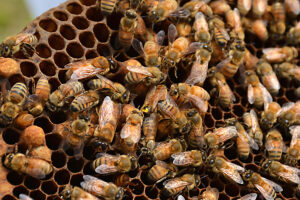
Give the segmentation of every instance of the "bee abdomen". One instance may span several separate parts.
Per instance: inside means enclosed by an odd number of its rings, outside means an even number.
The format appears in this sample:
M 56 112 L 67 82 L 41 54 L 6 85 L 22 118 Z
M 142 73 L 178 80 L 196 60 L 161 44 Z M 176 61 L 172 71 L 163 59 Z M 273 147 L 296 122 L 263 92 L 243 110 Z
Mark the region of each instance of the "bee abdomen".
M 101 11 L 103 15 L 108 15 L 112 13 L 114 9 L 116 4 L 116 0 L 101 0 Z
M 28 93 L 28 91 L 26 85 L 23 83 L 16 83 L 12 88 L 10 92 L 10 96 L 9 97 L 11 102 L 14 103 L 18 104 L 23 102 L 23 101 L 26 97 Z

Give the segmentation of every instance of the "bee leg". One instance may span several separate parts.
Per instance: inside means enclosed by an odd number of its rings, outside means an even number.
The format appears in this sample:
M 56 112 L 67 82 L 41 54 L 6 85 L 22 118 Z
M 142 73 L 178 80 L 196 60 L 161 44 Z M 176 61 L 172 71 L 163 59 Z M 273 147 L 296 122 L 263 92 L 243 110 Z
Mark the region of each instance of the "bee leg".
M 25 43 L 21 45 L 20 48 L 21 52 L 25 55 L 24 56 L 28 58 L 29 56 L 30 58 L 30 54 L 26 51 L 29 50 L 27 46 L 30 46 L 32 48 L 31 46 L 27 44 L 26 46 L 26 43 Z

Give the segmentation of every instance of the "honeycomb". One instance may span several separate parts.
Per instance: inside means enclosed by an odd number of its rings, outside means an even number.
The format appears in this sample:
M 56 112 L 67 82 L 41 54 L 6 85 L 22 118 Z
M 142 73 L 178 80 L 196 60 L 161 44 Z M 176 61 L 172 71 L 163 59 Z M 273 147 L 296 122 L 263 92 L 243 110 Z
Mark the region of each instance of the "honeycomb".
M 129 58 L 143 60 L 131 47 L 128 51 L 118 48 L 115 44 L 122 14 L 115 12 L 105 18 L 98 9 L 96 0 L 70 0 L 48 11 L 29 24 L 24 30 L 36 27 L 36 35 L 39 40 L 35 54 L 30 58 L 25 58 L 21 55 L 17 55 L 17 61 L 20 66 L 20 71 L 8 79 L 11 85 L 17 82 L 25 82 L 29 89 L 33 86 L 33 81 L 44 75 L 48 77 L 53 92 L 59 85 L 66 82 L 64 65 L 77 60 L 93 58 L 99 56 L 113 56 L 119 61 L 124 61 Z M 13 200 L 18 198 L 19 194 L 27 194 L 35 200 L 53 200 L 60 199 L 59 194 L 65 185 L 69 184 L 79 187 L 84 175 L 96 175 L 89 165 L 92 161 L 90 149 L 85 148 L 81 159 L 76 159 L 70 152 L 64 152 L 60 146 L 61 138 L 55 131 L 57 126 L 70 118 L 70 114 L 65 112 L 52 113 L 47 111 L 34 119 L 34 125 L 42 127 L 46 135 L 46 143 L 52 152 L 51 160 L 55 171 L 45 179 L 41 180 L 6 169 L 0 163 L 0 197 L 4 200 Z M 228 81 L 237 99 L 230 110 L 221 108 L 212 98 L 209 103 L 209 108 L 204 117 L 204 125 L 207 131 L 212 130 L 227 119 L 233 117 L 240 120 L 244 112 L 248 112 L 252 107 L 248 104 L 245 88 L 238 82 L 238 74 Z M 203 178 L 199 187 L 189 192 L 189 197 L 185 194 L 186 198 L 200 196 L 204 189 L 209 186 L 217 188 L 221 194 L 219 199 L 226 200 L 236 199 L 251 192 L 258 192 L 243 186 L 233 184 L 226 179 L 208 170 L 204 169 L 200 174 Z M 161 194 L 162 184 L 158 184 L 153 190 L 146 178 L 147 170 L 143 169 L 138 169 L 129 173 L 131 184 L 125 187 L 126 191 L 124 199 L 144 200 L 149 199 L 164 199 Z M 261 172 L 259 164 L 265 157 L 263 152 L 253 151 L 247 160 L 239 160 L 235 146 L 224 150 L 224 156 L 229 160 L 246 168 Z M 0 143 L 0 155 L 4 154 L 18 142 L 21 130 L 11 127 L 1 128 Z M 298 100 L 294 93 L 297 87 L 295 83 L 288 84 L 286 80 L 280 80 L 282 88 L 274 99 L 281 105 L 287 102 Z M 262 47 L 268 47 L 268 43 L 257 43 L 252 35 L 246 35 L 247 48 L 258 57 L 262 55 Z M 279 198 L 292 200 L 296 198 L 295 193 L 296 187 L 291 185 L 280 182 L 284 192 L 278 194 Z M 154 27 L 156 32 L 167 27 L 170 22 L 166 22 Z M 97 176 L 107 181 L 114 181 L 112 176 Z M 212 87 L 206 81 L 203 87 L 209 91 Z M 145 162 L 141 156 L 139 163 L 142 166 Z M 139 106 L 141 103 L 137 101 L 135 105 Z M 288 137 L 283 137 L 288 142 Z M 300 64 L 296 59 L 295 63 Z

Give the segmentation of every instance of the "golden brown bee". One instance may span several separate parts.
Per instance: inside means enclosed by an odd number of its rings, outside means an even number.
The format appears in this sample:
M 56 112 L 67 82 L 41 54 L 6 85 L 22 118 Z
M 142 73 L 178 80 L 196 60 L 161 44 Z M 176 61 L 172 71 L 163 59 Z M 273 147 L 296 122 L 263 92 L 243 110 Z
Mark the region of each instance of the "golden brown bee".
M 207 187 L 205 191 L 201 194 L 201 200 L 218 200 L 219 198 L 219 192 L 217 188 L 211 188 L 210 186 L 208 187 Z
M 263 49 L 263 54 L 264 52 L 263 58 L 267 60 L 270 63 L 280 63 L 286 61 L 288 62 L 291 61 L 298 56 L 298 52 L 296 48 L 295 47 L 291 47 L 285 46 L 286 47 L 281 47 L 267 48 Z
M 296 25 L 290 28 L 287 34 L 287 38 L 286 38 L 289 44 L 299 44 L 300 42 L 300 22 L 297 22 Z
M 131 184 L 130 180 L 130 176 L 127 174 L 122 174 L 115 176 L 114 181 L 115 184 L 120 187 L 125 187 Z
M 251 70 L 247 70 L 245 73 L 247 85 L 248 85 L 247 94 L 248 98 L 248 102 L 251 104 L 253 104 L 258 108 L 262 107 L 263 105 L 265 106 L 269 103 L 273 101 L 273 99 L 271 95 L 267 89 L 262 85 L 258 77 L 255 72 Z
M 243 179 L 248 182 L 248 187 L 258 189 L 265 199 L 276 199 L 276 193 L 274 192 L 279 192 L 283 191 L 282 187 L 279 185 L 263 177 L 259 174 L 250 170 L 246 170 L 242 175 Z
M 268 4 L 268 1 L 266 0 L 253 0 L 252 5 L 253 9 L 252 10 L 254 15 L 258 18 L 259 18 L 266 12 Z
M 198 150 L 192 150 L 190 151 L 180 152 L 172 154 L 171 158 L 174 165 L 178 166 L 179 167 L 189 167 L 187 166 L 197 167 L 201 166 L 205 161 L 206 158 L 204 152 L 202 152 Z
M 286 11 L 289 16 L 294 17 L 298 16 L 300 13 L 300 2 L 296 0 L 285 0 L 284 2 L 284 6 Z
M 97 128 L 95 128 L 94 135 L 96 137 L 110 144 L 113 141 L 120 116 L 120 109 L 119 105 L 115 104 L 107 95 L 102 103 L 102 104 L 98 113 L 99 117 L 99 124 Z
M 26 113 L 28 112 L 22 112 L 24 113 L 20 113 L 14 122 L 14 127 L 15 127 L 19 129 L 24 129 L 33 124 L 34 118 L 34 116 L 30 114 Z
M 223 145 L 223 143 L 232 138 L 236 136 L 237 136 L 238 133 L 236 127 L 234 126 L 227 126 L 229 127 L 219 128 L 216 129 L 212 132 L 208 132 L 208 133 L 204 135 L 205 140 L 209 147 L 210 148 L 217 148 Z
M 274 38 L 276 39 L 281 37 L 285 32 L 286 28 L 285 19 L 286 21 L 285 9 L 283 4 L 279 2 L 274 2 L 271 7 L 271 11 L 273 18 L 273 20 L 270 25 L 270 31 L 274 34 Z
M 157 132 L 158 124 L 157 114 L 152 112 L 150 116 L 145 118 L 143 124 L 143 132 L 145 136 L 145 140 L 144 138 L 146 144 L 145 145 L 149 150 L 153 150 L 153 149 L 155 146 L 155 140 Z
M 137 168 L 137 159 L 133 156 L 121 155 L 117 155 L 117 156 L 104 153 L 99 153 L 98 155 L 97 153 L 97 158 L 92 162 L 92 166 L 95 171 L 100 174 L 107 174 L 122 173 L 126 173 Z
M 272 177 L 276 177 L 285 182 L 292 183 L 300 184 L 300 178 L 299 176 L 300 170 L 294 167 L 291 167 L 287 165 L 281 164 L 280 162 L 271 160 L 265 160 L 262 164 L 262 168 L 269 173 Z
M 261 128 L 260 129 L 258 118 L 256 113 L 252 108 L 248 114 L 248 112 L 243 114 L 243 120 L 246 126 L 247 126 L 247 130 L 249 134 L 260 147 L 263 145 L 263 134 Z
M 221 106 L 225 108 L 230 106 L 236 99 L 232 91 L 227 83 L 225 78 L 223 74 L 222 73 L 218 71 L 216 67 L 213 67 L 208 70 L 208 77 L 211 84 L 214 88 L 212 91 L 213 92 L 217 92 L 218 96 L 218 101 L 221 105 Z
M 62 199 L 67 200 L 79 200 L 83 199 L 98 200 L 98 198 L 91 194 L 76 186 L 66 185 L 62 191 L 61 190 L 60 196 Z
M 39 179 L 43 179 L 44 178 L 53 171 L 53 169 L 51 165 L 46 161 L 41 159 L 29 157 L 21 153 L 11 153 L 5 156 L 4 165 L 9 168 L 15 171 L 29 175 Z
M 163 31 L 161 31 L 156 34 L 156 36 L 155 41 L 147 41 L 143 47 L 142 43 L 136 39 L 133 40 L 132 45 L 135 50 L 141 55 L 144 56 L 145 61 L 145 65 L 148 67 L 160 67 L 161 61 L 160 52 L 161 46 L 163 42 L 165 36 L 165 32 Z
M 31 33 L 27 33 L 23 32 L 25 33 L 20 33 L 16 35 L 8 37 L 0 44 L 0 55 L 4 57 L 12 57 L 13 55 L 14 54 L 20 51 L 27 57 L 31 57 L 30 56 L 27 51 L 34 51 L 34 49 L 38 41 L 37 37 Z
M 178 34 L 181 38 L 181 36 L 183 37 L 187 37 L 191 34 L 192 30 L 192 27 L 188 22 L 184 21 L 179 23 L 176 26 L 177 32 L 178 30 Z
M 300 101 L 296 101 L 298 102 L 291 102 L 283 104 L 283 105 L 279 113 L 278 114 L 278 122 L 282 125 L 286 127 L 290 127 L 291 125 L 300 124 L 300 119 L 298 115 L 298 114 L 300 111 Z
M 121 45 L 125 48 L 129 48 L 131 45 L 134 37 L 134 33 L 136 29 L 138 24 L 137 21 L 137 14 L 133 9 L 129 9 L 125 11 L 124 18 L 123 16 L 120 23 L 119 36 L 119 41 Z
M 167 96 L 167 98 L 163 100 L 158 101 L 158 108 L 161 113 L 171 119 L 173 123 L 173 127 L 177 129 L 178 129 L 181 134 L 185 134 L 189 132 L 191 127 L 190 128 L 190 124 L 183 112 L 182 112 L 174 101 L 171 97 Z
M 84 175 L 83 178 L 84 181 L 80 183 L 81 187 L 88 192 L 95 196 L 100 197 L 106 200 L 120 200 L 123 198 L 124 192 L 123 188 L 122 187 L 118 187 L 114 184 L 112 183 L 108 183 L 102 180 L 89 175 Z
M 256 66 L 257 61 L 258 63 L 258 58 L 251 53 L 246 47 L 245 49 L 245 53 L 244 60 L 245 64 L 244 62 L 245 68 L 247 70 L 251 70 L 251 69 L 253 70 Z
M 88 110 L 95 106 L 99 103 L 100 97 L 97 91 L 91 90 L 89 90 L 75 97 L 75 98 L 72 102 L 70 106 L 71 113 L 72 112 L 79 112 L 83 111 Z
M 276 129 L 271 129 L 266 136 L 266 138 L 265 147 L 268 153 L 268 158 L 271 160 L 280 160 L 282 155 L 282 152 L 285 151 L 285 145 L 283 141 L 283 139 L 280 132 Z
M 212 33 L 215 40 L 218 45 L 223 49 L 225 48 L 227 44 L 230 39 L 230 37 L 225 28 L 225 24 L 222 20 L 221 18 L 215 16 L 215 17 L 210 18 L 208 22 L 210 32 Z
M 166 75 L 162 72 L 161 72 L 159 68 L 155 67 L 151 67 L 135 66 L 126 66 L 129 72 L 126 75 L 124 79 L 125 82 L 129 85 L 135 85 L 140 83 L 144 83 L 147 86 L 156 85 L 160 84 L 164 82 L 166 78 Z
M 14 84 L 10 91 L 9 92 L 7 99 L 8 101 L 18 105 L 23 105 L 26 100 L 28 93 L 29 93 L 27 87 L 24 83 L 19 82 L 15 84 Z
M 285 62 L 279 65 L 275 66 L 277 72 L 279 76 L 279 77 L 286 78 L 290 81 L 293 80 L 295 80 L 297 83 L 300 82 L 300 66 L 287 62 Z
M 154 164 L 148 172 L 147 177 L 149 181 L 157 184 L 158 183 L 166 179 L 167 178 L 174 178 L 178 171 L 177 167 L 175 165 L 166 163 L 166 162 L 158 160 L 156 160 L 155 165 Z
M 64 68 L 68 70 L 66 74 L 68 79 L 79 80 L 92 77 L 96 75 L 97 74 L 103 75 L 107 74 L 110 70 L 116 70 L 117 66 L 117 63 L 112 58 L 108 57 L 98 56 L 98 57 L 91 59 L 79 61 L 67 64 Z
M 231 9 L 231 8 L 227 1 L 219 0 L 215 1 L 214 1 L 209 4 L 209 5 L 213 11 L 213 14 L 216 15 L 223 15 L 230 11 Z
M 35 90 L 35 94 L 29 95 L 26 102 L 26 107 L 30 113 L 36 116 L 42 113 L 46 102 L 48 101 L 50 94 L 51 87 L 46 77 L 40 77 L 40 78 L 37 83 Z
M 59 108 L 63 107 L 66 102 L 72 97 L 82 93 L 84 90 L 83 84 L 81 82 L 73 80 L 71 80 L 64 84 L 60 85 L 58 89 L 52 93 L 50 94 L 49 99 L 46 104 L 47 108 L 51 111 L 53 112 L 58 110 Z
M 195 29 L 195 36 L 194 34 L 195 41 L 199 42 L 203 42 L 208 43 L 210 42 L 211 38 L 209 31 L 208 24 L 204 15 L 202 12 L 197 12 L 195 16 L 195 20 L 193 26 L 194 31 Z M 194 1 L 189 1 L 192 2 Z M 200 0 L 199 2 L 201 2 Z
M 245 195 L 242 197 L 237 200 L 256 200 L 257 196 L 257 194 L 255 193 L 251 193 L 246 195 Z
M 213 15 L 213 12 L 210 6 L 204 1 L 193 0 L 185 3 L 182 7 L 184 9 L 186 9 L 190 11 L 190 17 L 193 18 L 197 15 L 198 12 L 202 12 L 205 15 L 209 17 Z
M 125 125 L 123 126 L 120 132 L 120 148 L 121 146 L 123 152 L 126 153 L 130 152 L 134 152 L 136 149 L 141 137 L 141 129 L 143 121 L 143 116 L 142 112 L 137 109 L 136 109 L 132 111 L 127 118 L 126 121 Z
M 180 84 L 175 84 L 171 85 L 170 90 L 170 94 L 179 106 L 184 104 L 190 102 L 200 111 L 204 113 L 207 112 L 208 106 L 208 100 L 210 99 L 210 95 L 209 94 L 206 90 L 201 87 L 193 85 L 189 85 L 185 83 L 178 83 Z
M 145 1 L 144 3 L 144 0 L 130 0 L 130 7 L 133 9 L 137 10 L 138 9 L 143 5 L 144 5 Z
M 240 13 L 242 14 L 240 15 L 246 15 L 251 9 L 252 4 L 252 0 L 238 0 L 237 3 L 237 8 L 238 8 Z
M 294 126 L 290 127 L 290 132 L 292 136 L 292 137 L 289 148 L 287 149 L 286 162 L 288 164 L 296 166 L 298 161 L 300 160 L 300 127 L 298 126 Z
M 163 185 L 164 185 L 163 191 L 162 191 L 164 195 L 165 196 L 167 197 L 174 196 L 184 190 L 192 190 L 196 187 L 200 185 L 201 182 L 200 175 L 190 174 L 185 174 L 185 175 L 168 180 L 165 181 Z
M 165 160 L 171 157 L 171 155 L 175 153 L 182 152 L 186 149 L 186 145 L 187 145 L 185 141 L 180 139 L 171 139 L 171 140 L 163 142 L 157 143 L 157 144 L 153 150 L 153 156 L 155 159 L 156 160 Z
M 267 28 L 267 21 L 265 21 L 261 19 L 252 20 L 247 18 L 243 18 L 243 26 L 250 32 L 257 36 L 260 40 L 265 41 L 268 39 L 269 35 Z
M 267 104 L 265 109 L 264 110 L 261 115 L 260 123 L 263 129 L 268 129 L 272 128 L 275 123 L 276 123 L 277 119 L 277 117 L 281 109 L 281 106 L 276 102 L 272 102 L 268 104 Z
M 244 31 L 242 25 L 241 17 L 238 9 L 236 8 L 233 9 L 235 10 L 230 10 L 226 13 L 225 17 L 226 16 L 227 23 L 232 29 L 232 30 L 237 36 L 240 40 L 244 40 L 245 36 Z
M 101 11 L 102 14 L 106 16 L 111 14 L 114 10 L 118 1 L 118 0 L 109 1 L 107 0 L 102 0 L 100 1 L 98 6 L 100 7 Z
M 143 105 L 141 109 L 141 110 L 145 115 L 149 115 L 154 112 L 156 111 L 158 101 L 165 99 L 168 93 L 166 86 L 162 85 L 157 85 L 159 86 L 154 86 L 148 91 Z

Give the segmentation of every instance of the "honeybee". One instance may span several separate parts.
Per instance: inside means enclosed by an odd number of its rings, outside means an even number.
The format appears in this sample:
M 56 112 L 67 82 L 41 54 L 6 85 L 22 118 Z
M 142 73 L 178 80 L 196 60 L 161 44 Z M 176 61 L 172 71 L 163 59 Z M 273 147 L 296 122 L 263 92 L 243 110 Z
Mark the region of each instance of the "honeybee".
M 214 88 L 212 91 L 213 92 L 217 92 L 218 94 L 218 101 L 221 105 L 221 106 L 225 108 L 230 106 L 236 99 L 232 91 L 227 83 L 225 78 L 223 74 L 222 73 L 218 71 L 216 67 L 213 67 L 208 70 L 208 77 L 211 84 Z
M 89 90 L 75 97 L 75 98 L 72 102 L 70 106 L 71 113 L 72 112 L 80 112 L 86 110 L 88 110 L 97 105 L 99 102 L 100 97 L 97 91 L 91 90 Z
M 213 12 L 211 8 L 207 3 L 209 1 L 207 1 L 192 0 L 187 2 L 181 7 L 184 9 L 185 9 L 189 10 L 190 14 L 190 17 L 193 18 L 197 15 L 197 12 L 201 12 L 205 15 L 209 17 L 213 15 Z
M 120 107 L 116 104 L 107 96 L 108 97 L 105 97 L 103 102 L 98 113 L 99 117 L 99 124 L 96 129 L 95 127 L 94 136 L 95 136 L 108 143 L 110 143 L 113 141 L 120 116 Z
M 227 44 L 230 39 L 230 37 L 225 28 L 225 24 L 221 19 L 221 18 L 215 16 L 210 19 L 209 19 L 208 23 L 210 32 L 213 33 L 213 36 L 217 44 L 223 49 L 225 48 Z
M 30 57 L 30 54 L 27 52 L 28 50 L 33 52 L 36 45 L 38 41 L 37 37 L 31 33 L 28 32 L 28 33 L 23 32 L 16 35 L 7 37 L 0 45 L 0 55 L 4 57 L 12 57 L 13 55 L 14 54 L 20 51 L 27 57 Z
M 118 172 L 121 173 L 126 173 L 137 168 L 137 160 L 134 156 L 120 155 L 112 155 L 104 153 L 99 153 L 96 159 L 92 162 L 92 166 L 95 171 L 100 174 L 113 174 Z
M 160 112 L 164 115 L 165 115 L 171 119 L 173 123 L 173 127 L 177 129 L 178 129 L 181 134 L 185 134 L 189 132 L 191 127 L 190 128 L 190 124 L 187 119 L 183 112 L 182 112 L 174 101 L 171 97 L 158 101 L 158 108 Z
M 253 13 L 257 18 L 261 18 L 262 14 L 263 16 L 266 11 L 268 6 L 268 1 L 266 0 L 253 0 L 252 4 L 253 10 L 252 8 Z
M 226 13 L 225 17 L 226 15 L 227 24 L 231 27 L 233 32 L 235 32 L 235 33 L 240 40 L 244 40 L 245 36 L 244 31 L 242 25 L 241 17 L 239 12 L 238 8 L 234 8 L 234 10 L 230 10 Z
M 125 11 L 124 18 L 123 16 L 120 23 L 119 36 L 119 41 L 121 45 L 125 48 L 129 48 L 131 45 L 134 37 L 134 33 L 136 29 L 138 24 L 137 21 L 137 14 L 133 9 L 129 9 Z
M 148 172 L 147 177 L 149 181 L 157 184 L 158 183 L 166 179 L 167 178 L 174 178 L 178 171 L 177 167 L 175 165 L 166 163 L 166 162 L 158 160 L 156 160 L 155 163 L 156 164 L 152 166 Z
M 39 179 L 43 179 L 44 178 L 53 171 L 53 169 L 51 165 L 46 161 L 38 158 L 35 158 L 29 157 L 21 153 L 11 153 L 5 156 L 4 165 L 9 168 L 15 171 L 26 174 Z
M 133 40 L 132 45 L 135 50 L 141 55 L 144 56 L 145 61 L 145 65 L 148 67 L 160 67 L 161 61 L 160 53 L 160 49 L 162 45 L 165 36 L 165 32 L 163 31 L 159 31 L 156 35 L 155 41 L 147 41 L 143 47 L 142 43 L 136 39 Z
M 165 181 L 163 185 L 164 185 L 163 191 L 164 196 L 168 197 L 173 196 L 183 191 L 184 190 L 188 190 L 186 191 L 192 190 L 199 185 L 200 185 L 201 182 L 200 175 L 190 174 L 185 174 L 185 175 L 168 180 Z
M 270 160 L 280 160 L 282 155 L 282 152 L 285 151 L 285 143 L 284 145 L 283 139 L 280 132 L 276 129 L 271 129 L 266 136 L 266 138 L 265 147 L 268 153 L 268 156 Z
M 231 9 L 230 4 L 229 6 L 228 1 L 218 0 L 216 1 L 214 1 L 209 4 L 209 5 L 213 11 L 213 14 L 216 15 L 223 15 L 230 11 Z
M 287 34 L 287 40 L 289 44 L 299 44 L 300 42 L 300 22 L 297 22 L 296 25 L 290 28 Z
M 195 36 L 194 34 L 195 41 L 199 42 L 203 42 L 208 43 L 210 42 L 211 38 L 209 31 L 208 24 L 204 15 L 202 12 L 197 12 L 195 16 L 195 20 L 193 26 L 194 31 L 195 29 Z M 203 1 L 198 1 L 201 2 Z
M 237 141 L 237 150 L 240 158 L 245 160 L 246 159 L 249 157 L 250 149 L 251 148 L 255 150 L 258 150 L 259 148 L 258 144 L 255 142 L 253 138 L 251 138 L 245 130 L 242 124 L 237 121 L 236 118 L 230 118 L 226 120 L 226 122 L 228 125 L 232 125 L 236 127 L 237 131 L 237 136 L 238 134 Z
M 204 48 L 202 48 L 196 51 L 195 55 L 196 57 L 196 59 L 193 64 L 191 69 L 190 74 L 186 80 L 185 83 L 193 85 L 197 85 L 202 86 L 207 77 L 208 67 L 208 63 L 209 63 L 212 51 L 212 49 L 208 46 L 210 45 L 203 44 Z
M 246 195 L 245 195 L 242 197 L 237 200 L 256 200 L 257 196 L 257 194 L 255 193 L 251 193 Z
M 62 191 L 61 190 L 60 196 L 62 199 L 69 200 L 79 200 L 83 199 L 98 200 L 98 198 L 91 194 L 76 186 L 72 187 L 71 185 L 66 185 Z
M 48 101 L 50 94 L 51 87 L 49 83 L 47 78 L 43 76 L 42 78 L 41 76 L 37 83 L 35 91 L 35 94 L 29 95 L 26 102 L 26 107 L 30 113 L 36 116 L 42 113 L 44 108 L 45 103 Z
M 286 127 L 290 127 L 291 125 L 300 124 L 300 119 L 298 115 L 298 114 L 300 111 L 300 101 L 296 101 L 298 102 L 291 102 L 283 104 L 283 105 L 279 113 L 278 114 L 278 121 L 281 125 Z
M 123 188 L 122 187 L 118 187 L 114 184 L 112 183 L 108 183 L 102 180 L 89 175 L 84 175 L 83 178 L 84 181 L 80 183 L 81 187 L 88 192 L 95 196 L 100 197 L 106 200 L 120 200 L 123 198 L 124 192 Z
M 125 125 L 122 128 L 120 132 L 120 145 L 121 147 L 123 152 L 134 152 L 136 149 L 141 137 L 141 128 L 143 121 L 143 113 L 136 109 L 134 110 L 133 110 L 127 118 L 126 121 Z
M 54 112 L 58 110 L 59 108 L 63 107 L 66 102 L 72 97 L 77 95 L 83 92 L 84 90 L 83 84 L 80 82 L 75 80 L 71 80 L 64 84 L 60 85 L 58 89 L 50 94 L 49 99 L 46 104 L 47 108 L 51 111 Z
M 114 70 L 117 68 L 117 64 L 113 59 L 109 57 L 107 58 L 102 56 L 98 56 L 98 57 L 91 59 L 79 61 L 65 65 L 64 69 L 68 69 L 67 73 L 67 78 L 78 80 L 92 77 L 96 75 L 97 74 L 103 75 L 107 74 L 110 70 Z
M 29 92 L 28 91 L 27 87 L 24 83 L 18 82 L 19 83 L 15 83 L 9 92 L 7 99 L 8 101 L 18 105 L 23 105 L 25 103 L 26 99 L 27 96 Z
M 149 114 L 155 112 L 158 102 L 159 101 L 166 98 L 166 97 L 168 93 L 166 86 L 162 85 L 157 85 L 159 86 L 154 86 L 149 90 L 147 94 L 143 105 L 141 109 L 142 112 L 146 115 L 151 115 Z
M 243 179 L 248 182 L 248 187 L 258 189 L 265 199 L 269 199 L 272 200 L 276 199 L 276 193 L 274 192 L 279 192 L 283 191 L 282 187 L 279 185 L 263 177 L 259 174 L 250 170 L 246 170 L 242 175 Z
M 20 200 L 34 200 L 32 198 L 24 194 L 20 194 L 19 197 Z
M 239 173 L 242 172 L 246 171 L 245 170 L 244 168 L 240 166 L 227 161 L 224 158 L 210 154 L 206 161 L 208 165 L 208 166 L 212 167 L 212 170 L 216 173 L 220 173 L 230 180 L 231 180 L 239 184 L 243 184 L 244 183 L 242 178 Z
M 209 94 L 206 90 L 201 87 L 192 85 L 189 85 L 185 83 L 180 83 L 178 84 L 172 84 L 170 88 L 170 94 L 179 106 L 184 104 L 185 103 L 190 102 L 198 109 L 204 113 L 207 111 L 208 107 L 208 100 L 210 99 L 210 95 Z
M 192 31 L 192 27 L 188 22 L 184 21 L 179 23 L 176 25 L 177 32 L 178 30 L 178 35 L 183 37 L 187 37 L 190 36 L 190 35 Z
M 290 132 L 292 136 L 292 137 L 289 148 L 287 149 L 286 162 L 287 163 L 296 166 L 297 163 L 300 159 L 300 127 L 298 126 L 294 126 L 290 127 Z
M 218 200 L 219 198 L 219 192 L 217 188 L 211 188 L 210 186 L 208 187 L 207 187 L 205 191 L 201 194 L 201 199 L 204 200 Z
M 269 34 L 267 28 L 267 21 L 265 21 L 261 19 L 251 20 L 247 18 L 244 18 L 243 21 L 243 26 L 250 32 L 257 36 L 260 40 L 265 41 L 269 38 Z
M 180 152 L 172 154 L 171 158 L 174 165 L 181 167 L 188 167 L 186 166 L 198 167 L 202 165 L 205 161 L 206 158 L 204 152 L 202 152 L 198 150 L 192 150 L 190 151 Z
M 223 143 L 232 138 L 238 135 L 238 132 L 235 126 L 227 126 L 229 127 L 224 127 L 215 129 L 213 132 L 208 132 L 208 133 L 204 135 L 205 140 L 209 147 L 214 149 L 219 147 L 223 145 Z
M 247 48 L 245 48 L 245 52 L 244 61 L 245 68 L 246 70 L 250 70 L 255 68 L 258 61 L 258 58 L 251 53 Z
M 248 114 L 248 112 L 243 114 L 243 120 L 245 124 L 246 125 L 248 130 L 247 130 L 249 134 L 260 147 L 263 145 L 263 134 L 261 128 L 260 129 L 258 118 L 256 113 L 252 108 Z
M 298 52 L 296 48 L 294 47 L 290 47 L 286 46 L 281 48 L 277 47 L 271 48 L 267 48 L 263 49 L 263 54 L 264 52 L 263 58 L 267 60 L 270 63 L 279 63 L 287 61 L 287 62 L 291 61 L 298 56 Z
M 171 139 L 171 140 L 158 143 L 157 144 L 153 150 L 152 152 L 155 159 L 156 160 L 165 160 L 171 157 L 171 155 L 175 153 L 182 152 L 186 149 L 186 145 L 187 145 L 185 141 L 181 139 Z
M 167 76 L 162 72 L 161 72 L 159 68 L 155 67 L 151 67 L 135 66 L 126 66 L 129 71 L 126 75 L 124 79 L 126 83 L 130 85 L 134 85 L 138 84 L 142 82 L 143 83 L 147 86 L 156 85 L 160 84 L 164 82 Z
M 300 13 L 300 2 L 296 0 L 285 0 L 284 2 L 284 6 L 287 13 L 290 16 L 294 17 L 299 15 Z
M 20 113 L 14 122 L 14 127 L 19 128 L 17 129 L 22 129 L 22 130 L 33 124 L 35 118 L 34 117 L 34 116 L 26 112 L 21 112 L 23 113 Z
M 114 10 L 116 6 L 116 4 L 120 1 L 116 0 L 110 1 L 104 0 L 102 0 L 100 1 L 98 7 L 99 5 L 102 14 L 106 16 L 111 14 Z
M 153 150 L 153 149 L 155 145 L 155 140 L 157 132 L 158 124 L 157 114 L 152 112 L 150 116 L 145 118 L 143 124 L 143 132 L 145 136 L 145 140 L 146 146 L 149 150 Z
M 278 73 L 279 77 L 287 78 L 289 81 L 293 80 L 297 80 L 295 81 L 300 82 L 300 66 L 287 62 L 285 62 L 279 65 L 275 65 L 276 71 Z
M 247 94 L 248 98 L 248 102 L 251 104 L 253 104 L 258 108 L 262 107 L 263 105 L 265 106 L 273 101 L 273 99 L 271 95 L 267 89 L 261 84 L 259 79 L 255 72 L 251 70 L 247 70 L 245 73 L 247 85 L 248 85 Z
M 115 176 L 114 181 L 114 182 L 117 186 L 124 187 L 125 187 L 131 184 L 130 180 L 130 176 L 127 174 L 122 174 Z
M 279 38 L 285 33 L 286 27 L 285 22 L 286 18 L 285 13 L 285 9 L 283 4 L 279 2 L 276 2 L 272 4 L 271 8 L 271 12 L 273 16 L 273 22 L 272 20 L 270 26 L 270 30 L 274 35 L 275 39 Z
M 240 14 L 244 16 L 251 10 L 252 4 L 252 0 L 238 0 L 237 3 L 237 8 L 238 8 L 240 13 L 242 13 Z
M 268 104 L 267 104 L 265 109 L 264 110 L 261 115 L 260 123 L 263 129 L 268 129 L 272 128 L 275 123 L 276 123 L 277 119 L 277 117 L 281 109 L 281 106 L 276 102 L 272 102 Z

